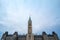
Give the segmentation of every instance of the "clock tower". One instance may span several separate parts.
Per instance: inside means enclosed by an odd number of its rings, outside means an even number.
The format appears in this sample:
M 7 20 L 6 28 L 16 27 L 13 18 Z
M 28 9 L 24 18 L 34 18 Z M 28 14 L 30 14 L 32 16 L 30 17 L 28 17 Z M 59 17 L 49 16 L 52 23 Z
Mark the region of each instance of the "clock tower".
M 28 24 L 28 34 L 32 34 L 32 24 L 31 17 L 29 17 Z
M 29 17 L 28 24 L 28 29 L 27 40 L 33 40 L 32 29 L 32 22 L 31 17 Z

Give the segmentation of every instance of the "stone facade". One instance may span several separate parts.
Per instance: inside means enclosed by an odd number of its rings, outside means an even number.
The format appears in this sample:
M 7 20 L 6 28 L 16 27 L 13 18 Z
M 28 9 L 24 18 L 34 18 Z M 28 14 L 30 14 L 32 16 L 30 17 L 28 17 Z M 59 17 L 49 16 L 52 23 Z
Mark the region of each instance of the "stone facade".
M 16 31 L 15 33 L 11 35 L 12 34 L 8 34 L 8 32 L 5 32 L 2 36 L 1 40 L 59 40 L 58 35 L 54 32 L 51 33 L 53 34 L 47 34 L 44 32 L 43 31 L 42 35 L 36 35 L 32 34 L 32 24 L 31 17 L 29 17 L 28 24 L 28 33 L 25 35 L 18 35 L 18 33 Z

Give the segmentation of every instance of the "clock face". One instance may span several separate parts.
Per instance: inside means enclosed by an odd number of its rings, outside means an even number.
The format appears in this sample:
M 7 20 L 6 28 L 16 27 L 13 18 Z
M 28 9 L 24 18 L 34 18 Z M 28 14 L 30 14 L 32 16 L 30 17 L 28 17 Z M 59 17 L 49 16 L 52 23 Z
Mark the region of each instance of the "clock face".
M 30 23 L 29 25 L 31 25 Z
M 31 26 L 32 24 L 31 23 L 27 24 Z
M 32 22 L 30 21 L 29 20 L 28 25 L 32 25 Z

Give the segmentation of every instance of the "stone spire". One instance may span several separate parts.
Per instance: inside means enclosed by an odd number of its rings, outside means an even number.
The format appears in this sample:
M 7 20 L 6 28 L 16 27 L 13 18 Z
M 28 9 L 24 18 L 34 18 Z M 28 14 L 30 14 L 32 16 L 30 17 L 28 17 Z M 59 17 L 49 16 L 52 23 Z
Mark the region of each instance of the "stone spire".
M 30 16 L 29 15 L 28 26 L 28 33 L 26 38 L 28 39 L 26 40 L 34 40 L 34 37 L 32 33 L 32 21 Z
M 31 17 L 29 17 L 28 24 L 28 34 L 32 34 L 32 22 Z

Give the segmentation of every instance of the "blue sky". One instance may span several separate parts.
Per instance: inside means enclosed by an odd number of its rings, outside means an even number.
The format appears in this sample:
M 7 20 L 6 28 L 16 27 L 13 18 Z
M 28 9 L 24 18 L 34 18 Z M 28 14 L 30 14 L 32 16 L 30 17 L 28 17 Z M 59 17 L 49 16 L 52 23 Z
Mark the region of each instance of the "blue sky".
M 46 31 L 47 34 L 51 34 L 53 30 L 54 31 L 60 36 L 60 31 L 59 33 L 60 29 L 60 0 L 0 0 L 0 35 L 1 35 L 6 31 L 7 31 L 11 34 L 12 34 L 16 31 L 20 34 L 26 34 L 27 33 L 27 29 L 28 25 L 27 27 L 28 23 L 29 16 L 31 16 L 32 21 L 32 25 L 34 26 L 32 26 L 33 30 L 33 33 L 36 34 L 40 34 L 44 31 Z

